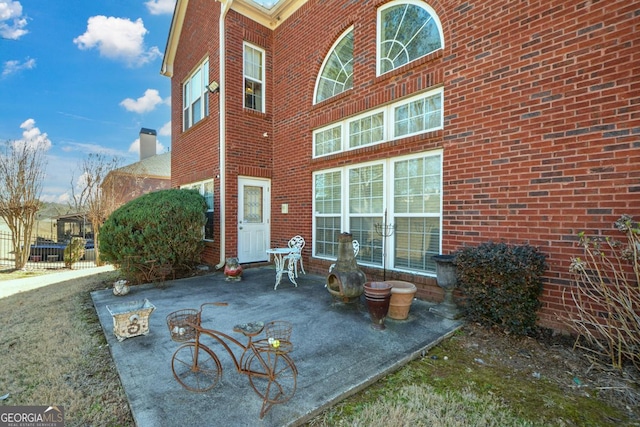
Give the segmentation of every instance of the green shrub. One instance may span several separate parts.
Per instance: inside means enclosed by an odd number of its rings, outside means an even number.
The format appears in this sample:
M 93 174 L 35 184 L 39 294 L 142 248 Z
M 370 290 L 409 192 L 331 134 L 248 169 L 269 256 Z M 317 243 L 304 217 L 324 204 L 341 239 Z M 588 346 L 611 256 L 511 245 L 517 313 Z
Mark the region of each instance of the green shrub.
M 73 237 L 63 252 L 64 263 L 66 268 L 72 268 L 73 264 L 81 260 L 84 255 L 85 251 L 86 240 L 80 237 Z
M 488 242 L 475 247 L 465 247 L 457 253 L 456 261 L 459 285 L 464 297 L 464 309 L 468 319 L 488 326 L 498 325 L 508 332 L 517 335 L 526 335 L 534 332 L 537 319 L 537 311 L 541 305 L 539 298 L 542 292 L 542 275 L 546 267 L 545 255 L 541 254 L 537 249 L 528 245 L 512 245 Z
M 149 193 L 127 203 L 112 213 L 101 228 L 99 239 L 101 255 L 105 261 L 110 262 L 120 267 L 125 276 L 131 277 L 136 271 L 148 279 L 156 266 L 159 270 L 177 270 L 188 269 L 199 263 L 203 247 L 202 230 L 206 220 L 206 204 L 204 199 L 197 191 L 189 190 L 170 189 Z

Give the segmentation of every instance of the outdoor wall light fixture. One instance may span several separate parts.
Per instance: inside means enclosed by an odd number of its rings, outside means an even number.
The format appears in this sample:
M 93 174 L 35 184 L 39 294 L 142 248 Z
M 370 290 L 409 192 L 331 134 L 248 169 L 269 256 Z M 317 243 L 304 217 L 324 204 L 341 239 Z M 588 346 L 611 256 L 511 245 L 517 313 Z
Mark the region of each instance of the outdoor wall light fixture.
M 216 93 L 218 90 L 219 92 L 219 85 L 216 81 L 212 81 L 207 87 L 208 91 L 211 93 Z

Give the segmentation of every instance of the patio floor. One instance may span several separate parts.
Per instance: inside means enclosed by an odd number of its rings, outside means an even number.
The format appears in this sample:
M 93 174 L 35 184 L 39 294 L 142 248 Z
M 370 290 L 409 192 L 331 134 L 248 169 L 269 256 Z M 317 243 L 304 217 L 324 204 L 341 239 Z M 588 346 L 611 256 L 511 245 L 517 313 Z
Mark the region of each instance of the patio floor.
M 129 295 L 117 297 L 109 290 L 92 292 L 92 298 L 108 342 L 137 426 L 141 427 L 199 425 L 250 426 L 293 426 L 302 424 L 326 408 L 367 386 L 422 354 L 455 331 L 462 323 L 437 316 L 428 310 L 434 304 L 414 299 L 408 320 L 402 321 L 386 320 L 386 330 L 374 330 L 362 296 L 360 302 L 350 304 L 336 303 L 324 287 L 325 276 L 309 274 L 300 276 L 297 289 L 284 276 L 277 290 L 273 290 L 275 272 L 273 266 L 245 269 L 241 282 L 227 282 L 221 271 L 209 275 L 165 282 L 162 287 L 147 285 L 133 287 Z M 171 340 L 166 321 L 167 314 L 183 308 L 198 308 L 203 302 L 226 302 L 228 306 L 205 308 L 202 326 L 222 331 L 244 343 L 246 338 L 232 331 L 234 325 L 256 321 L 285 320 L 293 324 L 293 350 L 290 354 L 298 369 L 296 394 L 287 403 L 273 406 L 263 419 L 259 418 L 262 400 L 253 390 L 246 376 L 236 372 L 233 362 L 221 345 L 206 336 L 203 341 L 219 356 L 224 371 L 220 383 L 207 393 L 188 392 L 172 376 L 171 357 L 180 344 Z M 113 332 L 113 320 L 106 306 L 148 299 L 156 308 L 149 318 L 150 334 L 118 341 Z

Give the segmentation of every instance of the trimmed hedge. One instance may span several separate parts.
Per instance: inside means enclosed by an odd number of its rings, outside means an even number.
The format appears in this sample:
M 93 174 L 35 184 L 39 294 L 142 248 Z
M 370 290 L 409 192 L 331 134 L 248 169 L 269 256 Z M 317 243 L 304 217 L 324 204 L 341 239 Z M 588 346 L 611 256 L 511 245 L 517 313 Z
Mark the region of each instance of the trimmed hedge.
M 125 274 L 136 270 L 143 271 L 147 270 L 152 266 L 170 267 L 173 271 L 177 269 L 188 269 L 199 263 L 203 246 L 202 229 L 206 222 L 206 204 L 204 199 L 196 190 L 169 189 L 148 193 L 125 204 L 112 213 L 101 228 L 99 237 L 100 251 L 104 260 L 119 266 Z
M 463 293 L 464 307 L 467 319 L 488 326 L 498 325 L 506 331 L 516 335 L 528 335 L 535 331 L 537 319 L 537 312 L 541 305 L 540 298 L 543 289 L 542 276 L 547 267 L 545 255 L 529 245 L 512 245 L 488 242 L 475 247 L 466 247 L 457 252 L 456 261 L 459 286 Z

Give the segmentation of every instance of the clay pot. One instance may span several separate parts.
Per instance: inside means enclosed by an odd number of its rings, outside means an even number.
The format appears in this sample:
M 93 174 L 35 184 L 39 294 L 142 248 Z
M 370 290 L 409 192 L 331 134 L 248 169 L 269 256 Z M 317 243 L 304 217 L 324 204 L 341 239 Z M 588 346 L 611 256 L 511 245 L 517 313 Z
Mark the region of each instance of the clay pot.
M 367 306 L 372 322 L 372 327 L 377 330 L 381 330 L 385 329 L 384 321 L 388 313 L 391 295 L 391 285 L 385 282 L 368 282 L 364 284 L 364 293 Z
M 401 281 L 385 281 L 392 286 L 391 290 L 390 307 L 389 305 L 388 317 L 395 320 L 407 320 L 412 302 L 417 290 L 415 285 L 409 282 Z

